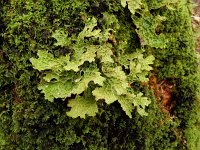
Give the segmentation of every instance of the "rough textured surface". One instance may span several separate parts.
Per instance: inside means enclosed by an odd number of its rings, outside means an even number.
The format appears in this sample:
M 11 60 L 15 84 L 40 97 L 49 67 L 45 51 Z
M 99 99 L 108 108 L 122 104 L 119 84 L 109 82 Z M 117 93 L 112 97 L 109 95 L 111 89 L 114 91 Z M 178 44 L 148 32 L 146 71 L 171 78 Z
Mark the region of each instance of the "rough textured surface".
M 169 4 L 169 0 L 142 0 L 142 4 L 146 4 L 152 9 L 148 12 L 150 17 L 144 20 L 153 32 L 152 26 L 156 24 L 151 20 L 152 16 L 163 16 L 168 19 L 159 22 L 155 32 L 159 35 L 164 35 L 168 41 L 165 48 L 157 48 L 146 45 L 145 40 L 151 41 L 143 28 L 135 30 L 137 26 L 133 23 L 133 19 L 127 8 L 123 8 L 119 0 L 88 0 L 84 1 L 80 0 L 52 0 L 48 1 L 38 0 L 10 0 L 9 2 L 0 1 L 0 22 L 0 30 L 1 34 L 0 38 L 0 149 L 26 150 L 38 149 L 55 150 L 70 149 L 74 150 L 85 149 L 97 150 L 102 149 L 120 149 L 151 150 L 158 149 L 162 150 L 175 149 L 197 149 L 199 137 L 197 128 L 198 122 L 197 88 L 199 82 L 197 72 L 197 57 L 195 51 L 195 45 L 191 21 L 191 15 L 186 0 L 180 0 L 174 1 L 174 4 Z M 30 57 L 36 57 L 38 50 L 47 50 L 56 57 L 66 54 L 69 49 L 68 47 L 58 47 L 54 45 L 56 41 L 51 37 L 55 30 L 59 29 L 64 31 L 67 30 L 69 34 L 78 33 L 84 28 L 83 19 L 94 15 L 98 20 L 98 26 L 103 28 L 111 26 L 115 29 L 120 29 L 116 34 L 116 41 L 111 38 L 110 43 L 114 44 L 119 41 L 121 47 L 131 50 L 145 48 L 146 50 L 146 55 L 153 54 L 156 59 L 152 74 L 156 75 L 158 82 L 165 80 L 174 85 L 172 100 L 174 103 L 171 111 L 166 113 L 162 111 L 153 93 L 149 88 L 138 83 L 133 83 L 137 91 L 145 91 L 146 95 L 150 98 L 152 102 L 149 106 L 147 111 L 149 115 L 145 117 L 141 117 L 136 111 L 132 113 L 132 119 L 128 118 L 122 110 L 118 102 L 108 106 L 104 102 L 99 102 L 99 112 L 96 117 L 86 117 L 86 119 L 73 119 L 65 115 L 69 108 L 66 107 L 66 102 L 56 98 L 54 103 L 45 100 L 43 95 L 37 88 L 41 75 L 38 71 L 34 70 L 30 62 Z M 142 32 L 143 37 L 139 37 L 136 33 Z M 136 13 L 135 17 L 140 18 L 141 13 Z M 124 39 L 128 40 L 129 44 L 123 43 Z M 105 15 L 105 19 L 101 18 Z

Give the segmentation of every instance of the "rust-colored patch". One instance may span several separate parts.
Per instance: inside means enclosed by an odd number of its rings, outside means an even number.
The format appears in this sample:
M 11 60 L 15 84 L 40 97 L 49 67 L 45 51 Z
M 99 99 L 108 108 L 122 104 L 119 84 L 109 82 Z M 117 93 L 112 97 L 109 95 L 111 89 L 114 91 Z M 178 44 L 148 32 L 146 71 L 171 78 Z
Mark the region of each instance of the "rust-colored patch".
M 150 87 L 153 91 L 159 105 L 159 106 L 162 110 L 163 111 L 167 113 L 171 113 L 170 112 L 174 104 L 174 102 L 172 100 L 172 94 L 174 86 L 174 85 L 169 82 L 168 80 L 164 80 L 158 81 L 157 77 L 156 75 L 152 75 L 150 78 L 149 83 Z

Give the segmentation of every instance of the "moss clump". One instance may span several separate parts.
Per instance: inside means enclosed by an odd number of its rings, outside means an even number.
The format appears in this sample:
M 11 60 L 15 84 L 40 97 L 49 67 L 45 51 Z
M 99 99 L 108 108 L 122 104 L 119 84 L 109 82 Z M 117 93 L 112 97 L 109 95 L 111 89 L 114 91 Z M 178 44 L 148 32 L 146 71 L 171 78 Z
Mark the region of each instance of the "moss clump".
M 195 108 L 197 87 L 198 87 L 197 72 L 197 57 L 194 50 L 195 46 L 189 11 L 187 0 L 178 0 L 171 3 L 167 0 L 152 0 L 150 1 L 142 0 L 141 10 L 133 16 L 127 7 L 123 8 L 119 0 L 75 0 L 52 0 L 48 1 L 38 0 L 12 0 L 8 2 L 1 1 L 0 14 L 0 30 L 1 34 L 0 57 L 0 115 L 0 149 L 7 149 L 93 149 L 144 149 L 148 150 L 159 149 L 186 149 L 188 140 L 188 145 L 195 149 L 195 146 L 191 146 L 191 139 L 197 142 L 198 137 L 191 137 L 197 126 L 194 127 L 197 109 Z M 85 119 L 74 119 L 67 117 L 65 113 L 69 108 L 66 107 L 66 102 L 58 99 L 53 103 L 46 101 L 43 94 L 36 88 L 40 80 L 40 73 L 33 69 L 29 59 L 35 57 L 38 50 L 47 50 L 57 57 L 65 54 L 69 48 L 67 47 L 58 47 L 54 45 L 55 41 L 52 36 L 55 30 L 62 30 L 72 34 L 78 34 L 84 27 L 83 19 L 94 16 L 97 18 L 99 28 L 104 29 L 110 27 L 117 31 L 115 37 L 120 46 L 128 50 L 145 49 L 146 55 L 153 54 L 156 59 L 154 65 L 154 73 L 158 75 L 159 80 L 167 79 L 175 85 L 173 96 L 175 103 L 171 113 L 175 118 L 168 118 L 164 112 L 159 108 L 152 92 L 138 83 L 134 83 L 137 90 L 145 92 L 152 102 L 149 106 L 147 112 L 150 114 L 146 117 L 139 116 L 136 111 L 132 115 L 132 119 L 128 118 L 117 103 L 109 105 L 99 102 L 99 112 L 96 117 L 88 117 Z M 157 46 L 155 41 L 151 42 L 151 35 L 145 33 L 152 33 L 152 38 L 161 42 L 159 35 L 165 39 L 163 46 Z M 159 15 L 166 19 L 158 18 L 158 25 L 154 26 L 157 22 L 153 22 L 152 18 Z M 143 20 L 149 28 L 137 26 Z M 143 15 L 145 7 L 148 7 L 147 15 Z M 156 27 L 154 32 L 152 27 Z M 128 40 L 128 44 L 123 42 Z

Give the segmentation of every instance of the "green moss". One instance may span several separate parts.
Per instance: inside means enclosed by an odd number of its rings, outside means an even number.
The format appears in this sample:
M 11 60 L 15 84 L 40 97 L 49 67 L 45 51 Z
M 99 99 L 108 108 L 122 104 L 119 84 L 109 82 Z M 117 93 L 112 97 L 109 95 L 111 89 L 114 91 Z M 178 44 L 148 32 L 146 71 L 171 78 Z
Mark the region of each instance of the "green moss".
M 30 149 L 92 149 L 142 149 L 150 150 L 156 149 L 160 150 L 177 149 L 187 149 L 183 142 L 186 138 L 190 147 L 195 150 L 195 147 L 193 143 L 198 144 L 198 134 L 194 134 L 198 129 L 197 117 L 196 94 L 198 85 L 197 67 L 197 58 L 194 50 L 195 46 L 191 24 L 190 15 L 186 0 L 180 0 L 169 5 L 164 5 L 168 0 L 159 0 L 143 1 L 151 9 L 148 13 L 153 16 L 161 15 L 167 18 L 160 24 L 158 34 L 163 34 L 168 42 L 164 48 L 156 48 L 151 45 L 141 45 L 141 40 L 136 31 L 136 26 L 128 9 L 122 7 L 119 0 L 90 0 L 84 1 L 78 0 L 74 1 L 70 0 L 51 0 L 47 2 L 42 0 L 34 0 L 20 1 L 12 0 L 8 2 L 0 2 L 0 23 L 0 30 L 3 34 L 0 47 L 0 149 L 17 149 L 21 150 Z M 117 103 L 108 106 L 102 102 L 99 102 L 99 114 L 95 117 L 89 117 L 85 119 L 74 119 L 67 117 L 65 113 L 68 109 L 65 102 L 58 99 L 53 103 L 46 101 L 43 94 L 36 88 L 40 80 L 40 73 L 33 69 L 29 59 L 36 56 L 37 50 L 47 50 L 57 57 L 66 53 L 70 49 L 67 47 L 57 47 L 54 45 L 55 41 L 51 36 L 55 30 L 66 30 L 70 33 L 78 34 L 84 27 L 83 19 L 94 15 L 98 20 L 98 25 L 102 30 L 111 27 L 117 31 L 115 37 L 120 47 L 131 51 L 142 48 L 146 49 L 146 53 L 155 55 L 156 60 L 154 66 L 154 70 L 158 75 L 160 79 L 167 79 L 172 81 L 175 85 L 173 100 L 176 101 L 173 111 L 174 119 L 166 119 L 166 114 L 161 111 L 158 107 L 151 91 L 143 89 L 137 82 L 139 90 L 146 91 L 146 95 L 150 98 L 152 102 L 149 106 L 147 112 L 150 114 L 146 117 L 141 117 L 136 112 L 132 114 L 133 118 L 128 118 Z M 136 17 L 140 18 L 142 14 L 136 13 Z M 110 17 L 114 20 L 110 22 Z M 129 41 L 127 44 L 123 41 Z

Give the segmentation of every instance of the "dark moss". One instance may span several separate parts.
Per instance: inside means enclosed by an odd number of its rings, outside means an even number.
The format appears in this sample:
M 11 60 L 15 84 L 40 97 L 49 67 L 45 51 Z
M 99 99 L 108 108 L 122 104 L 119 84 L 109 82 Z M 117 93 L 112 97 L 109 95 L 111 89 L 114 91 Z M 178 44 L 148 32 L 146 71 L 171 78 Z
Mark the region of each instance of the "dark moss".
M 114 15 L 116 20 L 109 26 L 120 32 L 116 32 L 116 37 L 117 41 L 121 41 L 126 38 L 130 41 L 127 49 L 132 50 L 131 48 L 141 48 L 140 40 L 135 31 L 135 26 L 127 9 L 122 7 L 119 0 L 88 0 L 84 1 L 80 0 L 52 0 L 48 1 L 38 0 L 22 0 L 16 1 L 12 0 L 8 2 L 0 2 L 0 22 L 0 32 L 4 34 L 0 36 L 0 119 L 0 147 L 2 150 L 11 149 L 26 149 L 30 150 L 35 149 L 57 150 L 72 149 L 76 150 L 85 149 L 117 149 L 115 150 L 124 149 L 148 150 L 187 149 L 183 142 L 184 136 L 183 132 L 188 126 L 192 122 L 189 116 L 194 113 L 194 103 L 196 99 L 197 79 L 196 81 L 197 63 L 197 59 L 194 50 L 195 45 L 191 26 L 190 13 L 187 7 L 186 3 L 175 4 L 177 9 L 173 10 L 169 9 L 163 5 L 161 0 L 155 0 L 147 1 L 152 14 L 164 16 L 167 18 L 163 23 L 161 32 L 166 35 L 168 42 L 167 47 L 163 49 L 148 47 L 149 53 L 153 53 L 156 59 L 154 67 L 154 71 L 159 75 L 159 79 L 172 79 L 176 86 L 173 98 L 176 103 L 172 113 L 175 117 L 174 119 L 166 119 L 166 114 L 157 106 L 156 101 L 151 91 L 147 90 L 146 95 L 153 100 L 148 109 L 149 116 L 145 117 L 139 116 L 137 112 L 133 113 L 133 119 L 128 118 L 122 110 L 117 102 L 109 106 L 102 103 L 99 104 L 99 114 L 95 117 L 89 117 L 85 120 L 81 119 L 74 119 L 67 117 L 65 113 L 67 109 L 65 101 L 57 100 L 53 103 L 46 101 L 43 96 L 37 88 L 40 78 L 40 73 L 33 69 L 29 60 L 31 57 L 35 57 L 38 50 L 43 49 L 48 50 L 56 56 L 65 54 L 67 47 L 62 48 L 54 46 L 54 40 L 51 36 L 54 31 L 58 29 L 68 30 L 68 32 L 79 33 L 84 26 L 82 17 L 97 16 L 99 25 L 103 29 L 108 27 L 109 23 L 105 27 L 105 20 L 102 19 L 102 14 L 106 12 L 110 15 Z M 140 87 L 141 90 L 146 90 Z

